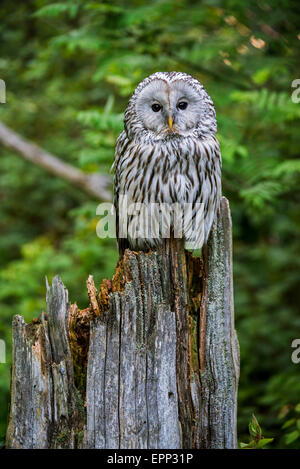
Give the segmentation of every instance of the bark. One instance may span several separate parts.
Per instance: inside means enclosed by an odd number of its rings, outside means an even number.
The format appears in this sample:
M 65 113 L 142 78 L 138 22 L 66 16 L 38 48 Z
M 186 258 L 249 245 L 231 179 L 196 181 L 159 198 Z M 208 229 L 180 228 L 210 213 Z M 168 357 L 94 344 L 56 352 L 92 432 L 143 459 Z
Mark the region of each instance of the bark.
M 179 240 L 168 240 L 160 251 L 144 253 L 126 250 L 124 256 L 119 259 L 113 280 L 104 280 L 97 291 L 92 276 L 88 278 L 87 284 L 90 307 L 80 311 L 76 305 L 69 305 L 67 292 L 59 277 L 54 277 L 51 287 L 47 286 L 47 314 L 27 325 L 19 315 L 13 321 L 13 358 L 10 413 L 6 444 L 10 448 L 148 448 L 152 449 L 209 448 L 237 448 L 236 423 L 239 364 L 238 344 L 234 327 L 233 304 L 231 224 L 228 201 L 223 198 L 220 210 L 202 260 L 186 252 Z
M 31 162 L 40 166 L 56 176 L 60 177 L 75 185 L 93 197 L 99 199 L 106 201 L 111 201 L 112 197 L 109 188 L 111 182 L 109 177 L 99 174 L 87 174 L 56 157 L 35 144 L 28 141 L 0 122 L 0 143 L 16 152 L 21 156 Z

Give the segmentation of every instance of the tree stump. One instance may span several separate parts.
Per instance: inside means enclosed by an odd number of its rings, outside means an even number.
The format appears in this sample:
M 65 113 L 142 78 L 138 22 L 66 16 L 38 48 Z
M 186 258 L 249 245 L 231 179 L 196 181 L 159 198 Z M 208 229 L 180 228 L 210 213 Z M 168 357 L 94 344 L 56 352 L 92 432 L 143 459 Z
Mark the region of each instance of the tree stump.
M 220 210 L 201 260 L 186 252 L 180 240 L 167 240 L 160 251 L 145 253 L 127 250 L 119 260 L 112 280 L 103 280 L 98 292 L 90 275 L 87 284 L 90 306 L 82 311 L 74 304 L 69 304 L 68 293 L 59 277 L 54 278 L 51 286 L 47 285 L 47 312 L 27 325 L 21 316 L 15 316 L 13 322 L 13 352 L 10 411 L 6 442 L 6 448 L 63 448 L 152 449 L 237 448 L 236 425 L 239 352 L 234 325 L 232 265 L 231 221 L 228 201 L 223 197 Z

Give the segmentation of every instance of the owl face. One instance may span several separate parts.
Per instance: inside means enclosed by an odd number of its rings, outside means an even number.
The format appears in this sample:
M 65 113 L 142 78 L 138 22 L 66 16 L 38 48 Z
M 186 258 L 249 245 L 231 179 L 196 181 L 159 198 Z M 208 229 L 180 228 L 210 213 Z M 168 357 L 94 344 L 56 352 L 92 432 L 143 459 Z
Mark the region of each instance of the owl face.
M 143 89 L 138 98 L 136 104 L 137 115 L 145 128 L 151 131 L 158 136 L 175 135 L 175 134 L 185 136 L 190 134 L 191 130 L 196 128 L 201 118 L 202 103 L 199 94 L 189 85 L 181 80 L 170 83 L 157 79 Z
M 211 99 L 201 84 L 191 76 L 186 74 L 175 72 L 158 72 L 145 79 L 136 89 L 128 104 L 125 114 L 125 129 L 129 137 L 145 137 L 151 140 L 158 140 L 187 137 L 196 135 L 200 136 L 216 133 L 216 122 L 214 106 Z

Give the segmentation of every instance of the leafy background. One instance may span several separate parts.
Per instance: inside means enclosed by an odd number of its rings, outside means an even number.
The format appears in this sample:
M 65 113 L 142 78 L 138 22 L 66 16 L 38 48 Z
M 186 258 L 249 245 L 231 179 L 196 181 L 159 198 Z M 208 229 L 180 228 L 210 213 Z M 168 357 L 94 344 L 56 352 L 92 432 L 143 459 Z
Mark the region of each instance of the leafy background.
M 299 366 L 291 362 L 291 341 L 300 336 L 299 292 L 300 245 L 299 188 L 300 181 L 299 138 L 300 105 L 291 101 L 292 81 L 300 76 L 298 51 L 300 35 L 298 2 L 290 0 L 250 0 L 243 2 L 236 0 L 171 0 L 62 1 L 34 0 L 19 2 L 3 0 L 1 4 L 0 77 L 5 80 L 7 89 L 6 104 L 0 104 L 0 119 L 15 130 L 83 171 L 108 173 L 113 159 L 114 143 L 123 126 L 122 115 L 130 94 L 144 77 L 156 71 L 182 71 L 192 74 L 203 83 L 215 102 L 223 160 L 223 193 L 230 199 L 233 221 L 236 325 L 241 349 L 238 428 L 240 441 L 247 440 L 247 426 L 253 411 L 261 424 L 264 436 L 274 437 L 273 448 L 300 447 Z M 84 282 L 90 272 L 98 284 L 103 277 L 112 276 L 117 254 L 115 241 L 97 239 L 95 228 L 98 220 L 95 214 L 97 203 L 78 189 L 24 160 L 0 145 L 0 254 L 0 338 L 7 342 L 7 364 L 0 364 L 0 436 L 4 437 L 8 406 L 11 345 L 11 322 L 13 314 L 22 314 L 28 322 L 45 308 L 45 274 L 49 279 L 58 272 L 68 287 L 72 301 L 78 300 L 81 307 L 88 305 Z

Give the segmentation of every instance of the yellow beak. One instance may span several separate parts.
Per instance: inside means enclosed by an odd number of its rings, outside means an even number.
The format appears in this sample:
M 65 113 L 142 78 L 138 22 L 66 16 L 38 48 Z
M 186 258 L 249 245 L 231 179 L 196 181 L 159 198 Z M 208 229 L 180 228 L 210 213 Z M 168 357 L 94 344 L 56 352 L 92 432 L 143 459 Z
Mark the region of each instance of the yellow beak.
M 171 116 L 169 116 L 168 119 L 169 128 L 172 129 L 173 125 L 173 120 Z

